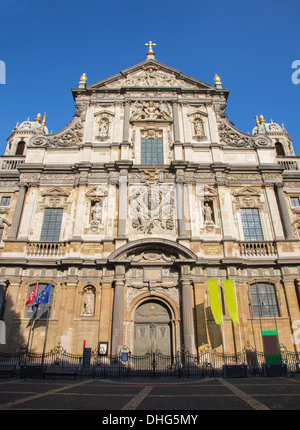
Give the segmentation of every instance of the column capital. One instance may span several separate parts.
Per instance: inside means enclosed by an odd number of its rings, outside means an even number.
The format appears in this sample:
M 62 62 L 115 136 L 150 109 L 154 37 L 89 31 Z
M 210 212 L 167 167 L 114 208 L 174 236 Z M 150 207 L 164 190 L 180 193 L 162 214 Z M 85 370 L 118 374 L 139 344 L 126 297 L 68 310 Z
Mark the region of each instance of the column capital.
M 275 188 L 278 189 L 283 189 L 284 185 L 282 182 L 275 182 L 274 185 Z
M 115 287 L 123 287 L 125 284 L 125 279 L 120 279 L 118 278 L 114 280 Z
M 118 160 L 114 162 L 116 168 L 120 171 L 120 175 L 124 175 L 123 176 L 127 175 L 129 170 L 132 168 L 133 162 L 129 160 Z
M 9 285 L 9 281 L 7 280 L 0 279 L 0 287 L 2 287 L 7 288 Z

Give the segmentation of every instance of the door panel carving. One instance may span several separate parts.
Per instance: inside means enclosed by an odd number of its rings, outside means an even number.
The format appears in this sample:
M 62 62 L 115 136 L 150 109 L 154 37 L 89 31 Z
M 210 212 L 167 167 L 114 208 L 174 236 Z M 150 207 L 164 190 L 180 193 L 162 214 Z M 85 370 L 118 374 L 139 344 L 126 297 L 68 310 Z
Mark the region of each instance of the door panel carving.
M 134 355 L 143 355 L 149 352 L 155 352 L 158 350 L 165 355 L 171 355 L 171 340 L 170 317 L 169 313 L 166 307 L 157 301 L 150 301 L 143 304 L 137 309 L 135 317 L 135 328 L 134 351 Z

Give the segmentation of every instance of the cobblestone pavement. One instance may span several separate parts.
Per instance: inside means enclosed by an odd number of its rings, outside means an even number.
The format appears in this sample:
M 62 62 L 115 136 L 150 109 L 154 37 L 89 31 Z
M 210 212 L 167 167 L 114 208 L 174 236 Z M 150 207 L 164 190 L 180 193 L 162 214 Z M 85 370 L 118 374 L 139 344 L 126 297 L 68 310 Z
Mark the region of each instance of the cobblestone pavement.
M 102 424 L 123 424 L 119 422 L 112 422 L 123 417 L 137 417 L 135 422 L 123 422 L 133 428 L 139 421 L 148 424 L 163 424 L 155 421 L 160 417 L 163 421 L 165 416 L 180 422 L 172 422 L 172 424 L 196 424 L 200 418 L 199 411 L 208 410 L 296 410 L 300 409 L 300 379 L 294 378 L 258 378 L 234 379 L 170 380 L 100 380 L 88 379 L 84 380 L 48 379 L 44 380 L 32 379 L 0 379 L 0 410 L 97 410 L 102 412 L 99 416 L 103 420 Z

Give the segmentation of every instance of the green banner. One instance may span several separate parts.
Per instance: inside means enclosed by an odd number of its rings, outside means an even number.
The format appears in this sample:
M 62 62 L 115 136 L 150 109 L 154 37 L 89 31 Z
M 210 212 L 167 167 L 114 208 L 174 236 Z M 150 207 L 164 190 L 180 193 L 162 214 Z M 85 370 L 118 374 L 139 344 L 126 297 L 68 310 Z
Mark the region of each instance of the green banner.
M 234 283 L 232 280 L 223 280 L 223 286 L 226 303 L 227 303 L 227 307 L 233 323 L 239 323 L 239 318 L 237 304 Z
M 208 280 L 208 290 L 210 302 L 211 309 L 215 322 L 219 325 L 223 323 L 221 304 L 218 280 Z

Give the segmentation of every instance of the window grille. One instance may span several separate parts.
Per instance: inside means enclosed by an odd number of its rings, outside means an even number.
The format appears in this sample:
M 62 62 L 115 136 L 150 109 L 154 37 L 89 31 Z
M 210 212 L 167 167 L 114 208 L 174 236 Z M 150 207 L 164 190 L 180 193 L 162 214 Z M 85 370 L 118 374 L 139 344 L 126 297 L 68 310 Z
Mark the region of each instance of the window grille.
M 263 283 L 255 283 L 250 286 L 251 301 L 252 303 L 253 317 L 256 318 L 268 318 L 268 317 L 272 318 L 279 317 L 279 311 L 276 294 L 275 287 L 273 284 Z
M 63 211 L 64 210 L 60 208 L 56 209 L 49 208 L 45 209 L 44 217 L 42 229 L 40 240 L 43 241 L 59 241 L 61 226 Z
M 143 139 L 141 142 L 141 164 L 154 164 L 156 165 L 163 164 L 163 141 L 160 139 Z
M 263 234 L 258 209 L 254 208 L 245 208 L 241 209 L 241 216 L 243 228 L 244 235 L 244 239 L 249 241 L 254 240 L 263 240 Z

